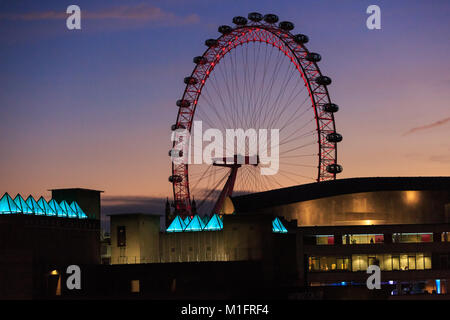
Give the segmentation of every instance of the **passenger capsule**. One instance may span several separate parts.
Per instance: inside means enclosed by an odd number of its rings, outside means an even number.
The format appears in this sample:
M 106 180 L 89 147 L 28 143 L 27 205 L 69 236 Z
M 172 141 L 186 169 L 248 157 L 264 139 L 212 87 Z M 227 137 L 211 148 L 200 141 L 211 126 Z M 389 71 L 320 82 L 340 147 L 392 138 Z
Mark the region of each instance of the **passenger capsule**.
M 232 21 L 233 21 L 234 24 L 242 26 L 247 24 L 247 19 L 245 17 L 239 16 L 235 16 L 237 17 L 234 17 Z
M 293 37 L 293 38 L 296 43 L 301 44 L 305 44 L 309 42 L 309 40 L 308 36 L 302 34 L 298 34 Z
M 331 164 L 327 166 L 326 169 L 328 173 L 337 174 L 342 172 L 343 171 L 343 167 L 341 165 L 337 164 Z
M 263 19 L 263 15 L 259 13 L 255 12 L 253 12 L 248 14 L 248 19 L 254 22 L 258 22 L 262 20 Z
M 337 143 L 342 141 L 343 139 L 342 135 L 338 133 L 334 132 L 327 135 L 326 138 L 328 142 Z
M 317 62 L 321 61 L 321 55 L 317 53 L 316 53 L 311 52 L 306 55 L 306 60 L 312 62 Z
M 325 112 L 333 113 L 338 112 L 339 108 L 340 107 L 336 104 L 332 103 L 327 103 L 329 104 L 325 104 L 322 106 L 322 110 Z
M 208 62 L 206 58 L 202 56 L 196 56 L 198 57 L 194 57 L 193 60 L 194 63 L 200 65 L 206 64 Z
M 177 100 L 176 105 L 179 107 L 186 108 L 190 106 L 190 101 L 186 100 Z
M 321 85 L 326 86 L 330 85 L 332 83 L 332 79 L 330 77 L 324 76 L 320 76 L 314 79 L 314 80 L 317 84 Z
M 291 22 L 287 21 L 283 21 L 279 23 L 280 30 L 281 29 L 285 31 L 290 31 L 294 29 L 294 24 Z
M 198 83 L 198 80 L 196 78 L 192 77 L 186 77 L 185 76 L 184 81 L 185 84 L 194 85 Z
M 225 35 L 226 34 L 228 34 L 232 32 L 232 28 L 230 26 L 226 25 L 221 25 L 223 26 L 219 26 L 218 31 L 219 32 Z
M 264 21 L 268 23 L 273 24 L 279 21 L 279 19 L 277 15 L 273 14 L 266 14 L 264 17 Z
M 181 157 L 183 156 L 183 152 L 182 150 L 173 149 L 169 150 L 169 153 L 168 153 L 170 157 Z
M 180 183 L 182 181 L 182 177 L 178 175 L 171 175 L 173 176 L 169 176 L 169 182 L 174 183 Z
M 214 47 L 218 45 L 218 40 L 214 39 L 208 39 L 205 41 L 205 45 L 209 47 Z

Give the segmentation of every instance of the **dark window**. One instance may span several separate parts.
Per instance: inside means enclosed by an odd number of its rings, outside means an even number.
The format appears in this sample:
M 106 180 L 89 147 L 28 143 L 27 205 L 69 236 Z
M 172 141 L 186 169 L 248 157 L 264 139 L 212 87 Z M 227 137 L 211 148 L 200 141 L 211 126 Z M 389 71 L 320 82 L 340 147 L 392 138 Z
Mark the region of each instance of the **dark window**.
M 118 226 L 117 229 L 117 245 L 118 247 L 122 247 L 126 246 L 126 227 L 124 226 Z

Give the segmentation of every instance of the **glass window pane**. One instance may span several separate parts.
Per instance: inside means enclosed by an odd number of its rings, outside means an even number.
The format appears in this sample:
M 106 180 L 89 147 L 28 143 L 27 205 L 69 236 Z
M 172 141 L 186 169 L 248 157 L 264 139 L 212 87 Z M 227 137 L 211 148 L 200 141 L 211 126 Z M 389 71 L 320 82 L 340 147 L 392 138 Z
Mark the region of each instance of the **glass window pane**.
M 423 253 L 417 253 L 416 256 L 416 269 L 419 270 L 424 270 L 424 257 Z
M 383 265 L 382 270 L 388 271 L 392 271 L 392 256 L 390 254 L 387 254 L 383 255 Z
M 424 254 L 424 259 L 425 269 L 430 269 L 432 268 L 431 255 L 427 255 L 429 254 L 425 255 Z
M 408 255 L 401 255 L 400 258 L 400 269 L 403 270 L 408 270 Z
M 415 255 L 413 256 L 408 256 L 408 270 L 415 270 L 416 268 L 416 259 Z
M 400 260 L 399 256 L 392 256 L 392 266 L 393 270 L 400 270 Z

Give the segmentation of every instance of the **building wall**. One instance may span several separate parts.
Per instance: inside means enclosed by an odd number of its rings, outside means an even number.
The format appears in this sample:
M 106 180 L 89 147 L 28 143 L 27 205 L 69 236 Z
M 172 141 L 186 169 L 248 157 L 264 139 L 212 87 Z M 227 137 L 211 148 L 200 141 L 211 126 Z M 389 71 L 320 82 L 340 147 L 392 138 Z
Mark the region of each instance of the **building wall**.
M 61 274 L 71 264 L 79 265 L 83 264 L 92 265 L 100 263 L 100 243 L 99 233 L 100 225 L 98 220 L 84 219 L 76 219 L 16 214 L 18 215 L 0 215 L 0 299 L 30 299 L 34 297 L 45 297 L 49 286 L 49 271 L 56 270 Z
M 405 224 L 450 222 L 450 216 L 448 207 L 450 202 L 450 190 L 446 191 L 382 191 L 357 193 L 335 196 L 258 209 L 258 213 L 282 216 L 289 220 L 297 219 L 300 226 L 348 225 Z
M 224 229 L 219 231 L 185 232 L 168 233 L 159 231 L 159 216 L 128 214 L 130 215 L 111 215 L 111 236 L 112 254 L 111 258 L 112 264 L 161 262 L 165 263 L 174 262 L 229 261 L 258 260 L 264 259 L 270 252 L 272 233 L 271 217 L 265 216 L 256 219 L 252 216 L 224 216 Z M 117 246 L 117 226 L 126 226 L 127 246 L 121 249 Z

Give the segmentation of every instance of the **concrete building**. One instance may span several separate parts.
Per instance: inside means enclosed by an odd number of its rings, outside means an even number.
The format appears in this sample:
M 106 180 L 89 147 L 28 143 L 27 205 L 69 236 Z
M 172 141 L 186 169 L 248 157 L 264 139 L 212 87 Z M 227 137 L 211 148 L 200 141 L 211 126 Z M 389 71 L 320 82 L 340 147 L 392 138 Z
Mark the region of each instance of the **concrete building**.
M 37 203 L 31 196 L 27 198 L 27 202 L 19 201 L 22 197 L 18 195 L 14 200 L 6 194 L 2 197 L 0 213 L 0 299 L 26 299 L 50 297 L 61 294 L 62 290 L 61 283 L 67 267 L 72 264 L 81 265 L 95 265 L 100 263 L 100 211 L 95 211 L 100 208 L 100 192 L 94 190 L 72 189 L 66 189 L 61 192 L 57 190 L 52 191 L 54 198 L 48 202 L 42 197 Z M 80 194 L 85 194 L 87 198 L 80 198 Z M 94 212 L 88 211 L 94 208 Z

